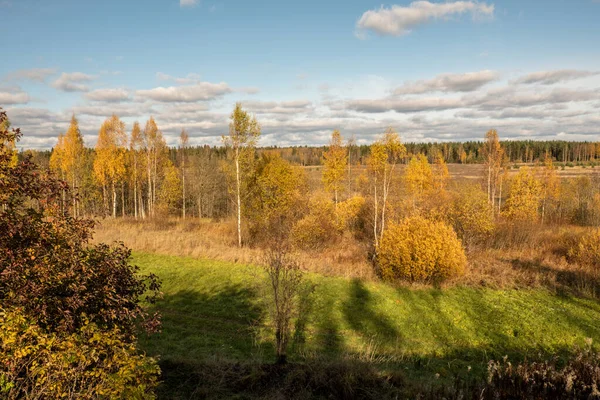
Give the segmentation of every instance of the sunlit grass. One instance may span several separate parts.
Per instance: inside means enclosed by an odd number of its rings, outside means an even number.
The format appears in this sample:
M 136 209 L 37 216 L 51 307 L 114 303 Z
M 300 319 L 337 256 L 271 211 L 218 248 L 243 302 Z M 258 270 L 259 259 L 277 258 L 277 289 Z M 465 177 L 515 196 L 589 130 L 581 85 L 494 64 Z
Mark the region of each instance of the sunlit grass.
M 328 359 L 353 358 L 376 363 L 382 368 L 400 368 L 414 380 L 430 379 L 435 374 L 449 377 L 467 372 L 469 365 L 475 371 L 484 372 L 488 360 L 509 355 L 511 360 L 566 355 L 591 337 L 596 344 L 600 339 L 600 305 L 596 301 L 573 297 L 558 296 L 544 289 L 505 290 L 465 287 L 453 287 L 444 289 L 397 287 L 388 284 L 308 274 L 289 355 L 292 361 L 301 361 L 316 357 Z M 141 339 L 141 346 L 148 354 L 158 356 L 161 360 L 190 365 L 212 362 L 270 362 L 274 360 L 272 341 L 273 335 L 269 325 L 267 285 L 265 274 L 260 267 L 228 262 L 142 253 L 135 253 L 133 261 L 144 272 L 154 272 L 162 279 L 164 298 L 155 306 L 162 314 L 162 333 Z

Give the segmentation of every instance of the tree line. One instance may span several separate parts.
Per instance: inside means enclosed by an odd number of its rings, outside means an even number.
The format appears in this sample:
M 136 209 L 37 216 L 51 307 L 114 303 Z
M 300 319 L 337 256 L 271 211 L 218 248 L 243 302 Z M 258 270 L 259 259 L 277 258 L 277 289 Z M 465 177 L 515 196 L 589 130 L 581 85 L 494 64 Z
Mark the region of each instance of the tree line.
M 75 216 L 90 215 L 143 218 L 168 215 L 193 216 L 203 218 L 220 218 L 236 215 L 239 245 L 242 241 L 242 212 L 249 185 L 256 191 L 256 177 L 251 178 L 250 170 L 256 170 L 260 160 L 276 157 L 289 164 L 317 164 L 323 167 L 323 189 L 332 193 L 336 207 L 345 195 L 363 190 L 367 181 L 371 180 L 370 188 L 373 192 L 373 228 L 375 243 L 385 227 L 387 209 L 390 199 L 391 181 L 398 164 L 406 164 L 405 190 L 414 192 L 413 206 L 426 190 L 429 173 L 435 180 L 438 188 L 447 177 L 446 163 L 475 161 L 486 165 L 485 189 L 489 203 L 497 215 L 501 213 L 508 188 L 507 170 L 515 160 L 532 162 L 546 166 L 546 172 L 564 160 L 584 160 L 592 163 L 596 157 L 597 144 L 572 142 L 500 141 L 496 131 L 491 130 L 481 142 L 430 144 L 397 144 L 390 129 L 383 135 L 384 139 L 369 146 L 356 146 L 354 139 L 344 140 L 340 132 L 335 130 L 327 147 L 257 148 L 260 129 L 259 123 L 237 104 L 232 114 L 229 134 L 224 136 L 222 147 L 199 146 L 189 147 L 189 134 L 183 129 L 177 148 L 169 148 L 156 121 L 151 117 L 143 126 L 136 121 L 129 132 L 116 114 L 106 119 L 99 130 L 97 145 L 92 149 L 85 147 L 77 119 L 73 116 L 66 133 L 59 136 L 57 144 L 50 153 L 36 153 L 34 157 L 46 162 L 50 169 L 71 186 L 72 199 L 63 198 L 63 206 L 69 208 Z M 578 212 L 568 211 L 576 201 L 556 200 L 556 183 L 540 185 L 544 193 L 540 208 L 541 220 L 565 219 L 567 215 L 580 222 L 589 219 L 586 202 L 580 203 Z M 581 181 L 573 192 L 593 191 L 595 185 Z M 541 179 L 558 181 L 556 177 L 548 172 Z M 426 164 L 431 164 L 436 171 L 428 171 Z M 420 175 L 411 181 L 408 176 Z M 366 167 L 356 169 L 357 164 Z

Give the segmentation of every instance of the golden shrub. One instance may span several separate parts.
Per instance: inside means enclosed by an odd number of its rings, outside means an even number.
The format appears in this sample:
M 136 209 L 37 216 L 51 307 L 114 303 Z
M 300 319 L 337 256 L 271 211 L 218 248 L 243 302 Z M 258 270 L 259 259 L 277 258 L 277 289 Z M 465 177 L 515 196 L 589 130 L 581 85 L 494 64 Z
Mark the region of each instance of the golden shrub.
M 134 343 L 129 343 L 118 329 L 102 330 L 92 323 L 86 324 L 75 333 L 67 335 L 46 332 L 23 314 L 20 309 L 0 309 L 0 398 L 7 399 L 32 398 L 55 399 L 73 398 L 82 399 L 95 399 L 99 398 L 114 399 L 128 398 L 133 399 L 155 399 L 154 390 L 158 384 L 158 378 L 160 371 L 155 359 L 140 354 Z
M 341 232 L 347 229 L 351 229 L 355 223 L 357 219 L 358 215 L 365 203 L 365 198 L 358 195 L 356 195 L 348 199 L 339 203 L 335 209 L 335 224 L 337 229 Z
M 489 202 L 486 193 L 477 185 L 463 185 L 456 194 L 448 211 L 447 218 L 459 237 L 465 245 L 471 245 L 478 241 L 487 237 L 494 231 L 495 225 L 492 207 Z
M 377 250 L 377 262 L 382 277 L 387 280 L 403 280 L 425 282 L 438 281 L 463 274 L 466 266 L 466 257 L 461 243 L 453 229 L 445 223 L 428 220 L 419 216 L 406 218 L 401 224 L 392 224 L 385 232 Z
M 568 250 L 568 258 L 582 265 L 596 268 L 600 267 L 600 229 L 593 229 L 584 234 L 572 243 Z
M 310 212 L 297 222 L 292 229 L 291 235 L 293 244 L 298 248 L 306 250 L 317 250 L 323 248 L 335 238 L 337 231 L 334 216 L 334 203 L 324 195 L 316 195 L 309 200 L 309 208 Z
M 358 220 L 358 215 L 365 203 L 364 197 L 360 196 L 354 196 L 344 201 L 340 202 L 336 205 L 328 196 L 320 195 L 316 195 L 310 199 L 309 206 L 310 212 L 297 222 L 292 230 L 292 237 L 294 245 L 300 249 L 311 250 L 321 249 L 332 243 L 337 239 L 343 235 L 345 231 L 351 231 Z

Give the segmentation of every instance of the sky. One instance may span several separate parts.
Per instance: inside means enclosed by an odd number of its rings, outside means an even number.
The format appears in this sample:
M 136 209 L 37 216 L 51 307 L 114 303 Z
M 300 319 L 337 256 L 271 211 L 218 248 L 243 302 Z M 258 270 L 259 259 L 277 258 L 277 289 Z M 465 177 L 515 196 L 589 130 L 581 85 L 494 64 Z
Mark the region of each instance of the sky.
M 600 0 L 399 1 L 390 4 L 367 0 L 306 0 L 299 2 L 269 0 L 0 0 L 0 32 L 3 60 L 0 64 L 0 106 L 6 110 L 13 125 L 24 133 L 20 148 L 48 149 L 56 144 L 58 135 L 65 132 L 73 113 L 78 119 L 87 146 L 94 147 L 100 124 L 114 113 L 124 119 L 129 131 L 136 120 L 143 124 L 152 115 L 170 145 L 176 145 L 180 131 L 186 128 L 192 145 L 217 145 L 228 131 L 229 115 L 236 102 L 255 115 L 262 127 L 261 146 L 325 145 L 334 129 L 364 145 L 373 142 L 390 125 L 408 142 L 481 140 L 488 129 L 497 129 L 501 139 L 600 140 Z

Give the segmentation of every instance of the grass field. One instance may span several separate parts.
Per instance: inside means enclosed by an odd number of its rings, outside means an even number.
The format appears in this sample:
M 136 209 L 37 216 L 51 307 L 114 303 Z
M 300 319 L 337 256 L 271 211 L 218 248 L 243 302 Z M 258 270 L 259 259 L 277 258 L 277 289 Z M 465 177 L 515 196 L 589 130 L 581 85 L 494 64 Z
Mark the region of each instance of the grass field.
M 467 371 L 470 365 L 474 371 L 483 371 L 488 360 L 506 355 L 515 360 L 565 354 L 584 344 L 586 338 L 592 338 L 596 344 L 600 339 L 600 304 L 593 300 L 567 296 L 559 296 L 543 289 L 497 290 L 482 288 L 454 287 L 447 289 L 395 287 L 382 283 L 308 274 L 295 327 L 290 356 L 291 360 L 299 362 L 310 358 L 355 359 L 391 368 L 403 369 L 406 375 L 418 379 L 430 379 L 436 373 L 443 377 Z M 155 306 L 163 315 L 162 333 L 141 339 L 142 348 L 149 354 L 159 356 L 162 362 L 198 365 L 209 362 L 270 362 L 274 359 L 269 321 L 265 274 L 259 267 L 225 262 L 135 252 L 133 260 L 143 271 L 156 273 L 162 279 L 164 298 Z

